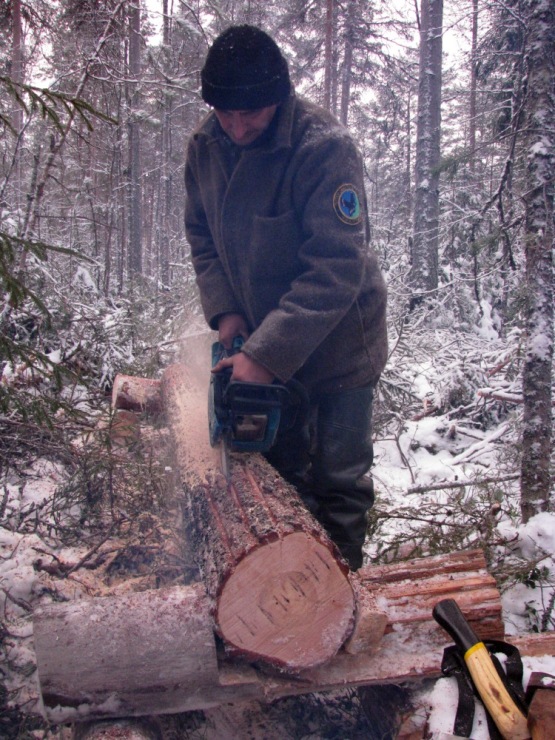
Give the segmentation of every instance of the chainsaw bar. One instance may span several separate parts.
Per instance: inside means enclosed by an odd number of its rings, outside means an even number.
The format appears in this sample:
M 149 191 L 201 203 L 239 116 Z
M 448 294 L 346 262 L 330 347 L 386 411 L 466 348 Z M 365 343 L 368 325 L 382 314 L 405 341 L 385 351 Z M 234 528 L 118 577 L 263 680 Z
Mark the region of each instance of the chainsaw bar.
M 219 443 L 220 451 L 220 463 L 221 471 L 225 478 L 228 485 L 230 484 L 231 480 L 231 476 L 230 455 L 226 441 L 224 436 Z

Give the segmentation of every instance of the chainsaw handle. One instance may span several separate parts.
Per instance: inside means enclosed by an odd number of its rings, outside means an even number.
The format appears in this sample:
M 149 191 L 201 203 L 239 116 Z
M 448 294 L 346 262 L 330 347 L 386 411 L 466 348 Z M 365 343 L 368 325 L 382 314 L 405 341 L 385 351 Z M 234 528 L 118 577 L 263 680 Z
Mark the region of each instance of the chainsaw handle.
M 226 349 L 221 342 L 214 342 L 212 346 L 212 367 L 214 367 L 223 359 L 231 357 L 240 352 L 244 343 L 243 336 L 237 335 L 233 340 L 231 349 Z M 231 368 L 229 368 L 223 371 L 231 373 Z

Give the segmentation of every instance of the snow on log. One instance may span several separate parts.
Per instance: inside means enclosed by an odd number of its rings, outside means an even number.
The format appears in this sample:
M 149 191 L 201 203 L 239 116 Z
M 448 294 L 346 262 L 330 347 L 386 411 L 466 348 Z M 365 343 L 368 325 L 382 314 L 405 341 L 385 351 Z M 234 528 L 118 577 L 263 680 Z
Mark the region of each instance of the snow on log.
M 209 445 L 207 407 L 208 362 L 201 378 L 187 365 L 172 365 L 164 373 L 161 386 L 164 411 L 174 441 L 176 462 L 186 498 L 185 518 L 190 528 L 189 538 L 209 594 L 215 601 L 215 627 L 228 648 L 238 654 L 288 670 L 297 671 L 324 663 L 335 655 L 352 630 L 355 604 L 347 568 L 327 535 L 302 503 L 295 489 L 284 481 L 260 454 L 232 454 L 230 482 L 220 472 L 220 452 Z
M 204 691 L 209 697 L 211 688 L 218 685 L 218 669 L 212 622 L 209 612 L 209 602 L 201 583 L 116 596 L 88 599 L 45 607 L 34 614 L 34 639 L 41 693 L 47 717 L 53 722 L 94 718 L 145 715 L 198 707 L 197 693 Z

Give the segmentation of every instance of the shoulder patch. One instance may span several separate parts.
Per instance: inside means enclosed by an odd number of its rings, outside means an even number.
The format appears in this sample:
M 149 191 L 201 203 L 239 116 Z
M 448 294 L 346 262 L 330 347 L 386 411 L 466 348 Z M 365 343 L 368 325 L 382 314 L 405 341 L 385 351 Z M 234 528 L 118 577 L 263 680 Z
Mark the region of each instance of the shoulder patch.
M 351 184 L 342 184 L 336 191 L 333 197 L 333 204 L 336 214 L 341 221 L 349 225 L 356 225 L 360 223 L 362 219 L 362 214 L 359 197 L 355 186 Z

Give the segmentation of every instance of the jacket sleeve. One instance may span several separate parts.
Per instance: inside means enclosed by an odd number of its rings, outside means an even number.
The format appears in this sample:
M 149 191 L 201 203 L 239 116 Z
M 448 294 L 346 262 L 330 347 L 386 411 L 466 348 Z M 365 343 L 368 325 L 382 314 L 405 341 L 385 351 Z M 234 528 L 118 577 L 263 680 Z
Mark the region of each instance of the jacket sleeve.
M 357 311 L 354 305 L 360 292 L 366 268 L 367 234 L 362 164 L 359 153 L 348 133 L 337 127 L 331 136 L 314 136 L 299 154 L 299 166 L 295 176 L 294 204 L 301 226 L 302 236 L 298 251 L 301 269 L 275 310 L 271 311 L 248 340 L 243 349 L 252 358 L 271 370 L 284 383 L 302 367 L 309 357 L 351 311 L 345 330 L 355 331 L 363 343 L 363 333 L 351 320 L 356 321 Z M 351 200 L 352 210 L 342 208 L 341 196 L 344 192 Z
M 211 234 L 203 203 L 202 194 L 197 175 L 197 151 L 193 138 L 188 145 L 185 173 L 186 200 L 185 213 L 185 226 L 186 236 L 191 248 L 192 261 L 200 294 L 201 303 L 206 320 L 212 329 L 217 329 L 218 319 L 223 313 L 242 313 L 242 309 L 237 302 L 226 275 Z

